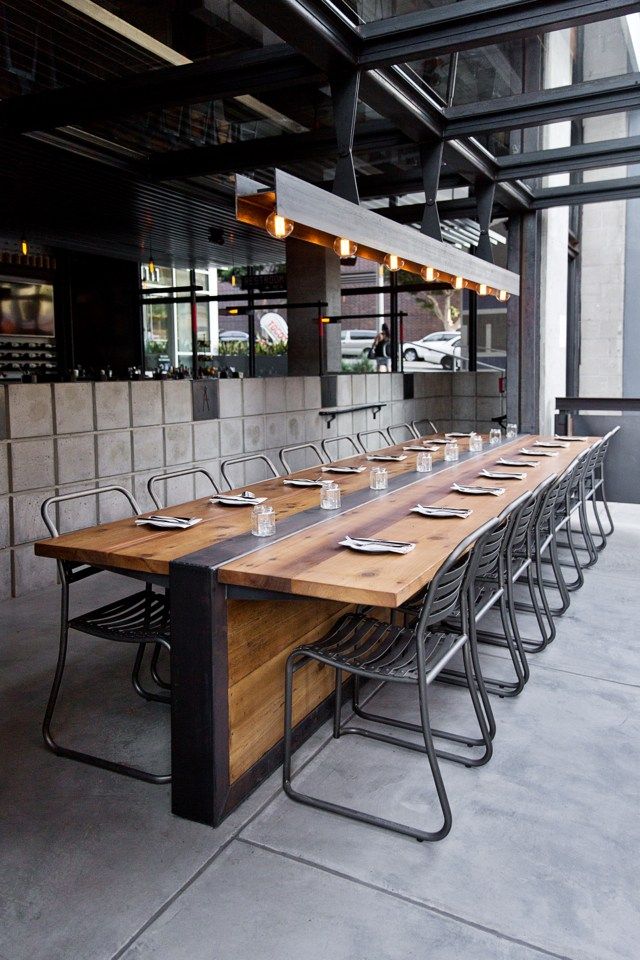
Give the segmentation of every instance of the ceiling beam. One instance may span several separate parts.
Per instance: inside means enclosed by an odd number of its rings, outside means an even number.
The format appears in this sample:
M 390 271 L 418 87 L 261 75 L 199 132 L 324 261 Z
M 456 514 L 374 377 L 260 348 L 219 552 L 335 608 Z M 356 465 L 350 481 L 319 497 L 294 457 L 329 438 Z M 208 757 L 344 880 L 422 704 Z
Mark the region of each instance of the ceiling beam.
M 532 209 L 538 210 L 557 207 L 631 199 L 640 197 L 640 176 L 621 178 L 599 181 L 592 181 L 581 184 L 572 184 L 535 191 L 532 203 Z
M 637 11 L 637 4 L 628 0 L 462 0 L 456 3 L 363 24 L 359 28 L 361 42 L 357 61 L 365 69 L 450 53 L 567 28 L 572 26 L 620 16 Z
M 624 76 L 599 79 L 577 84 L 495 99 L 459 107 L 449 107 L 445 111 L 447 121 L 444 134 L 447 139 L 484 133 L 490 130 L 507 130 L 556 122 L 578 117 L 606 114 L 634 109 L 640 106 L 640 73 L 634 73 Z
M 477 215 L 477 202 L 474 196 L 447 200 L 438 202 L 438 210 L 442 222 L 452 219 L 467 218 L 475 219 Z M 420 224 L 424 208 L 422 203 L 404 204 L 387 208 L 377 208 L 376 212 L 390 220 L 407 225 Z M 494 218 L 505 212 L 496 204 L 493 211 Z
M 148 175 L 161 179 L 173 179 L 206 175 L 248 171 L 304 161 L 335 157 L 337 150 L 335 132 L 331 127 L 325 129 L 296 134 L 284 134 L 252 140 L 153 154 L 142 166 Z M 408 144 L 408 138 L 387 121 L 369 121 L 357 127 L 353 151 L 386 149 Z
M 324 79 L 323 72 L 285 43 L 223 57 L 210 58 L 183 65 L 162 67 L 112 80 L 95 82 L 12 98 L 0 102 L 0 129 L 23 133 L 48 130 L 103 119 L 144 112 L 165 106 L 202 102 L 253 94 L 303 83 L 315 83 Z
M 498 180 L 505 180 L 548 176 L 559 172 L 574 171 L 626 165 L 640 163 L 640 136 L 629 137 L 581 144 L 502 157 L 497 158 Z

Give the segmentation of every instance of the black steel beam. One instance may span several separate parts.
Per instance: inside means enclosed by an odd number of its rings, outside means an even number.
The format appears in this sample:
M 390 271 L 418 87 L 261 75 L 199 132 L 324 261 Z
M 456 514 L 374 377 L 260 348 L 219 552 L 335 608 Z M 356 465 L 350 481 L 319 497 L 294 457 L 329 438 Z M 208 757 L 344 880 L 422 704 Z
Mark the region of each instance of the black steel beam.
M 465 218 L 475 219 L 477 215 L 477 199 L 473 196 L 442 201 L 438 202 L 438 208 L 441 222 L 447 220 Z M 404 224 L 420 224 L 424 208 L 422 203 L 400 205 L 393 207 L 376 209 L 376 213 L 396 222 Z M 493 217 L 504 215 L 505 209 L 499 204 L 494 204 Z
M 559 172 L 584 170 L 640 163 L 640 136 L 581 144 L 496 158 L 498 180 L 506 180 L 547 176 Z
M 625 76 L 599 79 L 577 84 L 501 98 L 445 110 L 447 120 L 444 136 L 450 139 L 478 134 L 492 130 L 506 130 L 555 122 L 578 117 L 606 114 L 634 109 L 640 106 L 640 73 L 633 73 Z
M 200 102 L 249 94 L 260 95 L 266 91 L 303 83 L 316 83 L 323 80 L 325 73 L 285 43 L 226 57 L 211 58 L 184 65 L 163 67 L 112 80 L 95 82 L 11 98 L 0 102 L 0 128 L 22 133 L 45 130 L 146 111 L 164 106 Z
M 274 167 L 307 160 L 314 160 L 335 156 L 337 149 L 336 133 L 331 127 L 325 129 L 301 133 L 291 133 L 245 141 L 153 154 L 142 166 L 149 175 L 162 179 L 169 179 L 255 170 L 264 167 Z M 393 148 L 410 142 L 395 126 L 387 121 L 376 121 L 360 124 L 356 129 L 354 151 Z
M 539 210 L 553 207 L 631 199 L 640 197 L 640 176 L 633 176 L 624 178 L 601 181 L 593 181 L 581 184 L 573 184 L 534 191 L 532 203 L 532 209 Z
M 460 2 L 386 19 L 363 24 L 359 29 L 361 40 L 358 56 L 359 65 L 367 69 L 475 48 L 494 43 L 532 36 L 577 25 L 620 16 L 637 11 L 637 4 L 628 0 L 462 0 Z

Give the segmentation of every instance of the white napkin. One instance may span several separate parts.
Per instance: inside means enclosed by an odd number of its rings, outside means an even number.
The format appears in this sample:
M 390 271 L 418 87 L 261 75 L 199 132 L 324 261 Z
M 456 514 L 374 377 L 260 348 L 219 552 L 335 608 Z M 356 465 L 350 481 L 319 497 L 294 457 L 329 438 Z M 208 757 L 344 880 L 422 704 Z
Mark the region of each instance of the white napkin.
M 568 444 L 564 442 L 553 440 L 555 441 L 534 441 L 534 446 L 539 447 L 560 448 L 564 448 L 568 447 Z
M 552 457 L 559 456 L 558 452 L 545 451 L 541 450 L 534 450 L 523 448 L 519 452 L 526 455 L 531 456 L 535 456 L 539 457 L 541 456 Z
M 226 495 L 223 494 L 210 498 L 209 502 L 215 504 L 238 506 L 252 506 L 265 502 L 267 498 L 265 497 L 245 497 L 241 495 Z
M 389 552 L 405 554 L 415 549 L 415 543 L 378 540 L 363 538 L 362 539 L 346 536 L 346 538 L 338 543 L 351 549 L 369 553 L 384 553 Z
M 511 479 L 522 480 L 526 479 L 527 475 L 526 473 L 516 473 L 493 471 L 483 469 L 479 475 L 495 479 Z
M 365 466 L 354 467 L 348 466 L 343 467 L 333 466 L 324 466 L 321 468 L 322 472 L 341 473 L 360 473 L 366 470 Z
M 579 436 L 567 436 L 555 435 L 555 440 L 566 441 L 573 441 L 586 442 L 587 438 Z
M 539 466 L 539 461 L 535 461 L 517 460 L 505 458 L 500 458 L 497 462 L 498 465 L 505 465 L 521 467 L 524 466 L 531 467 L 535 467 Z
M 505 488 L 501 487 L 471 486 L 456 484 L 454 483 L 451 488 L 452 490 L 467 494 L 478 495 L 491 494 L 489 495 L 499 496 L 505 493 Z
M 407 446 L 403 446 L 402 448 L 404 451 L 425 452 L 433 452 L 437 450 L 437 447 L 431 448 L 419 445 L 411 445 Z
M 201 522 L 201 518 L 182 518 L 159 515 L 155 515 L 144 518 L 139 518 L 135 520 L 135 525 L 148 525 L 164 529 L 187 529 Z
M 468 433 L 460 432 L 449 432 L 445 433 L 445 437 L 450 438 L 461 438 L 470 437 L 472 434 L 472 432 L 466 432 Z
M 368 455 L 366 459 L 369 461 L 392 461 L 396 462 L 403 461 L 407 459 L 406 455 L 378 455 L 374 454 L 372 455 Z
M 448 518 L 453 517 L 465 519 L 472 513 L 472 509 L 464 508 L 459 509 L 451 507 L 425 506 L 419 504 L 411 509 L 411 512 L 415 512 L 428 517 L 433 517 Z
M 291 479 L 286 479 L 282 482 L 286 485 L 301 486 L 305 487 L 314 486 L 322 487 L 324 481 L 320 480 L 316 480 L 305 478 L 295 478 Z
M 430 445 L 434 444 L 439 445 L 445 445 L 450 442 L 448 441 L 450 440 L 442 439 L 431 439 L 428 441 Z

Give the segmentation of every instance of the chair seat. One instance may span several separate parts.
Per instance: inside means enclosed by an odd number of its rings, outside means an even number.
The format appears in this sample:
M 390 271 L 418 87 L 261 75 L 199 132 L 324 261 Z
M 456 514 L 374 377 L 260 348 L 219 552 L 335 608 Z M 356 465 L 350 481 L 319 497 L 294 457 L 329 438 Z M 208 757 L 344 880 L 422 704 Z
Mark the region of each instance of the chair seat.
M 166 595 L 143 590 L 113 602 L 69 621 L 69 627 L 84 633 L 106 639 L 137 643 L 154 642 L 165 639 L 168 643 L 170 636 L 169 604 Z
M 300 647 L 298 652 L 312 656 L 337 668 L 354 671 L 373 678 L 415 681 L 418 676 L 417 653 L 414 631 L 410 628 L 384 623 L 375 619 L 349 614 L 339 620 L 329 634 L 317 643 Z M 462 642 L 460 633 L 426 632 L 424 640 L 426 666 L 430 672 L 442 661 L 446 659 L 456 644 Z

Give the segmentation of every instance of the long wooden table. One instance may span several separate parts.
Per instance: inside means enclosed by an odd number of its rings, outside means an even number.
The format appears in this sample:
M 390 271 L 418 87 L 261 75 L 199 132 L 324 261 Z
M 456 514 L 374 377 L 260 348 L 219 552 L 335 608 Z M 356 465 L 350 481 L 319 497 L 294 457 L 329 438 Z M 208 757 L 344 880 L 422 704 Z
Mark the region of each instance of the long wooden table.
M 425 586 L 456 544 L 528 489 L 532 490 L 547 476 L 561 473 L 595 438 L 569 444 L 551 457 L 540 456 L 537 467 L 524 467 L 525 480 L 496 481 L 477 477 L 482 467 L 519 471 L 495 466 L 500 455 L 521 458 L 517 452 L 540 438 L 528 435 L 470 454 L 467 440 L 459 440 L 461 459 L 455 463 L 443 463 L 443 447 L 433 454 L 434 472 L 421 475 L 415 471 L 416 454 L 410 451 L 403 462 L 388 462 L 389 489 L 375 492 L 368 488 L 369 469 L 359 474 L 325 474 L 341 486 L 342 506 L 338 512 L 319 509 L 319 488 L 287 487 L 280 478 L 250 485 L 276 508 L 277 532 L 273 538 L 257 539 L 250 534 L 250 509 L 212 505 L 206 497 L 163 512 L 203 518 L 203 522 L 188 530 L 168 531 L 136 526 L 131 518 L 36 543 L 36 554 L 89 564 L 170 587 L 171 606 L 172 758 L 172 811 L 178 815 L 215 826 L 281 762 L 284 663 L 291 649 L 322 636 L 350 605 L 362 603 L 394 609 Z M 333 682 L 331 671 L 314 662 L 297 673 L 293 714 L 298 744 L 328 716 Z M 407 555 L 355 553 L 337 545 L 345 534 L 415 541 L 416 549 Z M 409 512 L 416 503 L 467 506 L 474 511 L 468 519 L 430 519 Z M 472 497 L 451 492 L 452 482 L 506 486 L 503 496 Z M 362 455 L 341 460 L 340 465 L 370 465 Z M 308 468 L 292 476 L 318 476 L 318 468 Z M 387 452 L 402 453 L 402 443 Z

